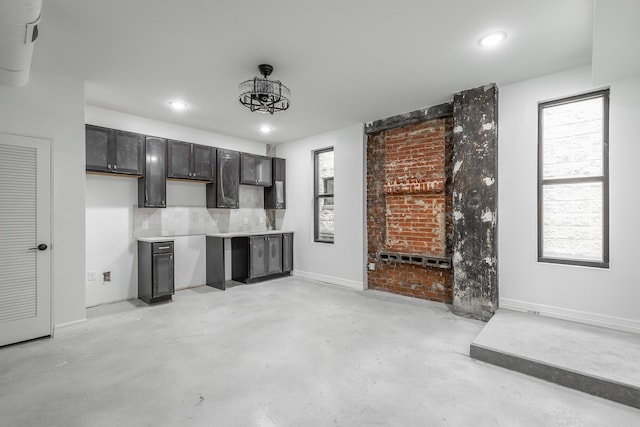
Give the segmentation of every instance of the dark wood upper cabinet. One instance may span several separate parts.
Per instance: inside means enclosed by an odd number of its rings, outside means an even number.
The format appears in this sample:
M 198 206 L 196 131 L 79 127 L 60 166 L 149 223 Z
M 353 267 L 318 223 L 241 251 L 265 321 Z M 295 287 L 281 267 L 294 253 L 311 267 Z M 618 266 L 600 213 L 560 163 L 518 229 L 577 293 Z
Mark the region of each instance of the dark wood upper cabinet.
M 144 145 L 145 160 L 146 158 L 144 176 L 139 180 L 138 197 L 138 203 L 139 207 L 147 207 L 162 208 L 166 207 L 166 140 L 162 138 L 152 137 L 146 137 Z
M 239 175 L 240 163 L 240 153 L 236 151 L 223 149 L 217 149 L 216 172 L 216 183 L 207 185 L 207 208 L 239 208 L 239 189 L 240 179 Z
M 144 137 L 138 134 L 119 130 L 90 125 L 86 125 L 85 129 L 86 155 L 86 170 L 89 172 L 104 172 L 138 176 L 142 176 L 143 152 L 143 143 Z
M 286 160 L 281 158 L 272 158 L 272 186 L 264 188 L 264 205 L 265 209 L 286 209 Z
M 246 153 L 241 153 L 241 174 L 240 183 L 249 185 L 268 186 L 272 186 L 272 161 L 270 157 L 262 156 Z
M 196 144 L 192 144 L 192 179 L 195 179 L 209 181 L 213 181 L 214 175 L 214 156 L 213 154 L 215 148 Z
M 212 182 L 214 177 L 213 148 L 208 146 L 173 140 L 169 140 L 167 152 L 167 178 L 198 180 Z

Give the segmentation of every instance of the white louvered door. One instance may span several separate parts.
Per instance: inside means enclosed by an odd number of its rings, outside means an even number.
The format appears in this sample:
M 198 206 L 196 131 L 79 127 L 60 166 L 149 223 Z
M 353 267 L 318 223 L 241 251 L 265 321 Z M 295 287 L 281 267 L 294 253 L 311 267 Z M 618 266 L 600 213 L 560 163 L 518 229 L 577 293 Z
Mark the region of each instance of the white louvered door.
M 0 133 L 0 346 L 40 337 L 51 335 L 51 251 L 49 247 L 51 239 L 50 220 L 50 197 L 51 192 L 50 173 L 50 141 L 41 139 L 4 134 Z

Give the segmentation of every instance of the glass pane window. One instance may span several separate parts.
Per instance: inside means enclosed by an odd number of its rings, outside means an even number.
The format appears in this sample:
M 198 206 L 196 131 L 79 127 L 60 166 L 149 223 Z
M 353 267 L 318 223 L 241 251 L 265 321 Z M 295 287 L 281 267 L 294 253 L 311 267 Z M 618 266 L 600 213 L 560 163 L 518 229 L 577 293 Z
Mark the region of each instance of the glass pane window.
M 600 262 L 602 261 L 603 245 L 603 184 L 595 181 L 595 183 L 557 184 L 544 186 L 543 200 L 544 236 L 543 248 L 545 257 Z
M 599 267 L 608 267 L 609 260 L 608 247 L 608 90 L 539 104 L 539 150 L 538 261 Z
M 321 150 L 314 151 L 314 242 L 330 243 L 334 243 L 334 152 L 333 147 Z
M 603 176 L 603 97 L 597 97 L 544 108 L 542 120 L 544 133 L 543 154 L 544 163 L 543 174 L 543 179 L 574 177 Z

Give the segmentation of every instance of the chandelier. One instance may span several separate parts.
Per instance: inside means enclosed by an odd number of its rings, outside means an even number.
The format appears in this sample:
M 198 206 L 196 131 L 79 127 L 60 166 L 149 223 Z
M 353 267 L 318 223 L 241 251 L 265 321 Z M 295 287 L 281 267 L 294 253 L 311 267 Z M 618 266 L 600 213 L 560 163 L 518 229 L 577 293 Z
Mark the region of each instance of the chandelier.
M 253 111 L 272 114 L 288 109 L 290 105 L 290 90 L 279 81 L 270 80 L 268 77 L 273 71 L 273 66 L 266 64 L 261 64 L 258 68 L 263 77 L 255 77 L 249 80 L 243 81 L 239 86 L 240 95 L 239 100 L 241 104 Z

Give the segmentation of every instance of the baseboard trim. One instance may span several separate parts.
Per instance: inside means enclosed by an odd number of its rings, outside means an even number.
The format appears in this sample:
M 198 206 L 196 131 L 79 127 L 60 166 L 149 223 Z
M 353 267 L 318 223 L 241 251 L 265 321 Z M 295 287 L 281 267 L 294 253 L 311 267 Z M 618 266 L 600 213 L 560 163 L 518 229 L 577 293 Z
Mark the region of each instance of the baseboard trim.
M 640 334 L 640 321 L 635 320 L 587 312 L 546 305 L 531 303 L 512 299 L 500 298 L 499 303 L 500 308 L 529 313 L 542 315 L 543 316 L 565 320 L 596 326 Z
M 313 273 L 294 270 L 292 275 L 299 277 L 321 282 L 344 287 L 361 291 L 364 290 L 363 282 L 354 281 L 340 278 Z
M 57 325 L 55 325 L 54 330 L 52 336 L 53 337 L 58 334 L 62 334 L 82 328 L 87 319 L 86 318 L 79 320 L 65 323 Z
M 640 388 L 610 380 L 583 374 L 579 372 L 549 364 L 542 363 L 537 361 L 498 351 L 488 347 L 471 344 L 470 349 L 470 357 L 481 361 L 538 378 L 622 404 L 640 409 Z

